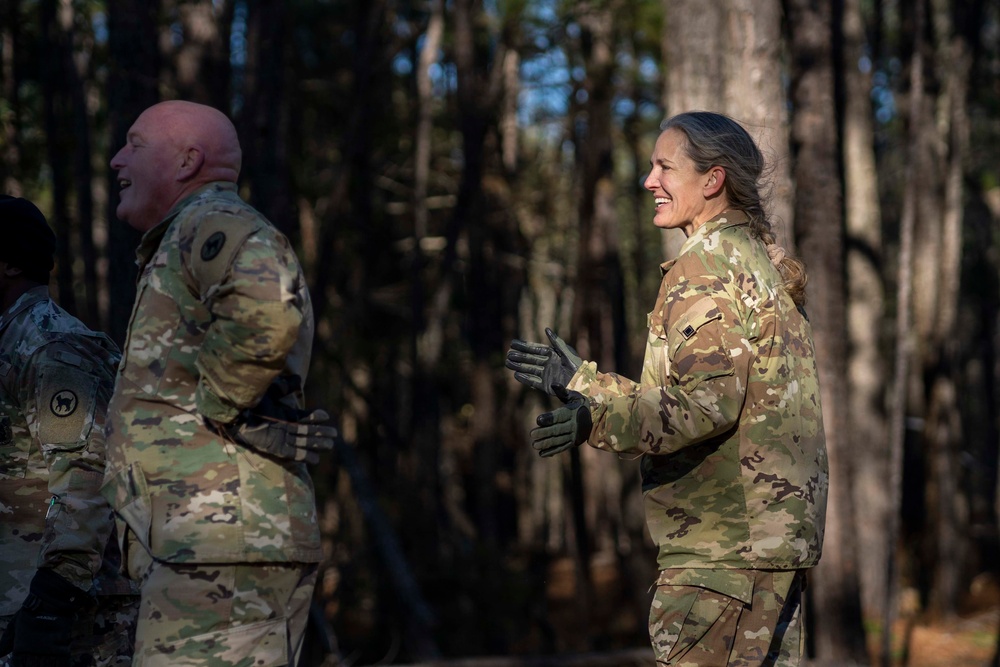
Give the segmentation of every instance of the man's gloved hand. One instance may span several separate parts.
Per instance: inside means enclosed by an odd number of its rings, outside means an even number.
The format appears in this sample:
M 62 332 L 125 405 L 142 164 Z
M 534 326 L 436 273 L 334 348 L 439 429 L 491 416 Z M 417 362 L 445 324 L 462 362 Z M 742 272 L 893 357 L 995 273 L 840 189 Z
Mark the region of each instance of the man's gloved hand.
M 249 413 L 243 418 L 225 428 L 226 433 L 236 441 L 261 453 L 281 459 L 306 462 L 313 465 L 319 461 L 319 454 L 332 451 L 337 433 L 337 429 L 327 424 L 330 418 L 324 410 L 319 409 L 311 411 L 296 410 L 292 420 L 284 420 L 255 413 Z
M 566 386 L 582 363 L 582 359 L 574 349 L 554 333 L 549 327 L 544 330 L 552 347 L 516 339 L 512 341 L 510 349 L 507 354 L 506 367 L 515 371 L 514 376 L 516 380 L 528 386 L 555 396 L 554 385 Z
M 0 656 L 13 653 L 11 664 L 15 667 L 69 667 L 71 663 L 70 647 L 73 623 L 77 611 L 91 601 L 89 595 L 52 570 L 43 568 L 37 571 L 30 584 L 29 593 L 20 609 L 11 620 L 0 639 Z
M 553 387 L 555 396 L 564 401 L 565 405 L 553 411 L 539 415 L 536 420 L 538 427 L 531 430 L 532 445 L 541 457 L 549 457 L 581 444 L 587 440 L 592 430 L 592 420 L 587 399 L 580 392 L 568 391 L 564 386 L 557 384 Z
M 209 423 L 215 430 L 238 443 L 264 454 L 281 459 L 316 464 L 319 459 L 319 454 L 332 451 L 338 432 L 336 428 L 328 423 L 330 418 L 327 412 L 321 409 L 306 411 L 291 407 L 281 400 L 300 389 L 300 379 L 296 376 L 282 377 L 276 379 L 257 405 L 251 410 L 245 410 L 234 422 L 227 424 Z

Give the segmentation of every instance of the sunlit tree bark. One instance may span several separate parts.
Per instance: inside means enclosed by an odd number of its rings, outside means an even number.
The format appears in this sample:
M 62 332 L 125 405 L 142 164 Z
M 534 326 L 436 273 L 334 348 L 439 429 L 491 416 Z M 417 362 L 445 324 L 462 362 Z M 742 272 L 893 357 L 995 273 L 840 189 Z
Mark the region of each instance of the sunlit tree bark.
M 851 415 L 849 441 L 867 443 L 864 464 L 855 466 L 852 479 L 855 505 L 854 519 L 858 530 L 858 549 L 868 563 L 878 564 L 886 562 L 885 527 L 888 523 L 889 497 L 885 481 L 888 475 L 889 453 L 884 396 L 886 381 L 879 323 L 884 320 L 884 290 L 881 273 L 883 259 L 881 219 L 873 126 L 874 119 L 870 96 L 874 59 L 867 49 L 860 0 L 846 0 L 842 19 L 843 57 L 840 64 L 843 74 L 843 95 L 842 144 L 846 230 L 847 318 L 849 409 Z M 878 621 L 883 615 L 882 605 L 885 586 L 885 568 L 877 566 L 861 566 L 860 570 L 863 610 L 867 618 Z
M 924 108 L 924 3 L 917 3 L 912 35 L 913 45 L 909 67 L 909 93 L 907 99 L 907 155 L 902 207 L 900 213 L 896 289 L 895 347 L 890 416 L 890 463 L 888 485 L 891 500 L 888 526 L 886 531 L 887 551 L 886 598 L 884 603 L 880 657 L 882 667 L 892 667 L 894 660 L 894 625 L 897 618 L 901 551 L 900 546 L 904 451 L 906 440 L 908 406 L 911 392 L 911 375 L 914 362 L 916 333 L 911 330 L 914 320 L 914 239 L 916 230 L 919 182 L 918 177 L 925 163 L 919 139 L 926 130 Z
M 794 197 L 789 156 L 787 94 L 783 87 L 781 17 L 782 9 L 780 0 L 664 0 L 666 80 L 664 107 L 668 116 L 690 110 L 708 110 L 726 114 L 743 124 L 760 146 L 770 166 L 769 178 L 771 189 L 770 210 L 776 223 L 774 229 L 780 243 L 793 251 L 794 241 L 792 234 Z M 666 257 L 674 257 L 683 240 L 681 233 L 671 233 L 664 236 Z

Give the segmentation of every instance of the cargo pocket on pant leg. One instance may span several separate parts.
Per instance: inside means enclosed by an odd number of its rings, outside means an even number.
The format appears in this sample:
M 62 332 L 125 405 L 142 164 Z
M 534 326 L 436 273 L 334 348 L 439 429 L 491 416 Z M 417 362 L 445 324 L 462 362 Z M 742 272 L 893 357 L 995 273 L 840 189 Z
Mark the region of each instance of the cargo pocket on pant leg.
M 287 625 L 284 618 L 237 626 L 224 630 L 205 633 L 174 642 L 164 647 L 151 646 L 144 650 L 141 664 L 145 667 L 214 667 L 221 664 L 251 664 L 255 667 L 283 667 L 289 664 L 287 630 Z
M 726 667 L 733 642 L 733 635 L 743 605 L 739 600 L 708 589 L 694 586 L 662 586 L 657 586 L 650 618 L 650 636 L 658 665 L 697 665 L 701 667 Z

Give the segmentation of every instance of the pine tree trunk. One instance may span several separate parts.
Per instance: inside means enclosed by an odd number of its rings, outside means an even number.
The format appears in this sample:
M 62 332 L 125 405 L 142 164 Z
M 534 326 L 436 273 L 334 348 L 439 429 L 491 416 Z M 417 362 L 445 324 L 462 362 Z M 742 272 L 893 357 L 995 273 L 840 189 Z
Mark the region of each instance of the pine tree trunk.
M 809 583 L 818 619 L 812 628 L 818 660 L 840 662 L 866 662 L 865 640 L 861 616 L 852 491 L 851 487 L 853 454 L 847 426 L 846 345 L 846 305 L 844 233 L 840 184 L 835 175 L 839 173 L 837 124 L 835 115 L 831 15 L 828 5 L 825 10 L 808 1 L 789 1 L 789 42 L 792 66 L 791 96 L 793 105 L 792 130 L 795 153 L 796 231 L 802 258 L 810 273 L 807 309 L 813 324 L 830 468 L 830 490 L 823 557 Z
M 863 512 L 854 511 L 858 533 L 858 549 L 868 563 L 883 564 L 887 559 L 884 531 L 889 519 L 890 498 L 885 482 L 889 473 L 889 449 L 884 398 L 887 372 L 880 343 L 881 327 L 877 325 L 885 319 L 885 297 L 881 273 L 883 255 L 880 208 L 875 150 L 872 106 L 870 100 L 872 62 L 863 72 L 860 61 L 865 57 L 864 27 L 859 0 L 846 0 L 842 25 L 844 48 L 841 63 L 844 85 L 843 149 L 844 197 L 847 233 L 846 248 L 848 301 L 847 312 L 849 407 L 851 416 L 850 441 L 868 443 L 863 465 L 856 466 L 854 472 L 854 507 L 865 507 Z M 860 567 L 862 604 L 865 617 L 878 622 L 884 615 L 885 568 L 878 566 Z

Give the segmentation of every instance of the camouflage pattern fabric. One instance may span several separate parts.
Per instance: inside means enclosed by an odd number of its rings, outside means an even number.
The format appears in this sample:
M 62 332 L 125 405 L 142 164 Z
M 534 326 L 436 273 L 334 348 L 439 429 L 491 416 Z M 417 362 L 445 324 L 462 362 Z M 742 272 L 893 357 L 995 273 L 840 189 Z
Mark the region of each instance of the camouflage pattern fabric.
M 138 250 L 140 273 L 128 336 L 110 407 L 107 432 L 108 466 L 103 492 L 144 548 L 157 560 L 178 563 L 318 562 L 322 558 L 312 482 L 304 464 L 270 458 L 221 437 L 204 421 L 230 422 L 242 410 L 254 406 L 278 376 L 306 378 L 313 335 L 312 309 L 302 269 L 286 238 L 237 195 L 234 183 L 214 183 L 202 188 L 175 206 L 162 222 L 145 234 Z M 288 396 L 291 407 L 302 408 L 302 389 Z
M 79 613 L 74 623 L 73 640 L 71 646 L 71 667 L 131 667 L 133 660 L 133 650 L 135 642 L 136 622 L 140 598 L 136 595 L 110 595 L 98 596 L 95 603 Z M 0 621 L 0 635 L 4 631 L 14 616 L 1 616 Z M 0 667 L 12 667 L 10 656 L 0 657 Z
M 153 562 L 144 575 L 142 605 L 135 652 L 137 665 L 144 667 L 278 667 L 297 664 L 317 575 L 316 564 L 242 565 L 177 564 Z
M 598 372 L 594 362 L 583 363 L 567 387 L 589 397 L 593 424 L 589 445 L 628 457 L 640 457 L 647 528 L 658 547 L 659 568 L 799 569 L 816 565 L 821 551 L 828 486 L 828 469 L 811 326 L 788 296 L 763 244 L 749 235 L 746 215 L 741 212 L 727 212 L 697 229 L 686 241 L 677 258 L 664 264 L 661 288 L 649 321 L 650 327 L 641 380 L 637 383 L 615 374 Z
M 37 567 L 47 567 L 97 598 L 96 608 L 88 613 L 113 614 L 116 634 L 134 627 L 137 590 L 119 571 L 120 559 L 111 509 L 99 491 L 105 466 L 104 422 L 119 355 L 116 346 L 105 335 L 91 331 L 49 299 L 48 289 L 41 285 L 23 294 L 0 318 L 0 514 L 0 617 L 5 625 L 22 604 Z M 89 657 L 94 641 L 122 657 L 122 664 L 128 663 L 132 645 L 120 646 L 102 636 L 106 616 L 95 627 L 93 617 L 81 614 L 73 650 L 76 661 Z
M 660 573 L 650 612 L 649 631 L 657 665 L 680 667 L 791 667 L 799 665 L 804 654 L 804 638 L 801 606 L 803 571 L 733 571 L 735 577 L 742 576 L 749 585 L 739 590 L 731 590 L 732 595 L 714 590 L 698 580 L 701 573 L 695 570 L 667 570 Z

